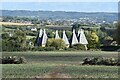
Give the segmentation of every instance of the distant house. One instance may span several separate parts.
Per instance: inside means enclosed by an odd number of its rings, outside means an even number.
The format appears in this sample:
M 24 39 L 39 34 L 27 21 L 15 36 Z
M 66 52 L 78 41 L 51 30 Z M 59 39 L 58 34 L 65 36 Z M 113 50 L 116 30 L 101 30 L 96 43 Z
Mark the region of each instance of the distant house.
M 37 28 L 31 27 L 32 26 L 27 26 L 27 28 L 25 29 L 33 31 L 37 31 Z
M 10 32 L 8 33 L 9 37 L 12 37 L 14 35 L 12 34 L 14 33 Z
M 31 31 L 37 31 L 37 28 L 31 28 Z

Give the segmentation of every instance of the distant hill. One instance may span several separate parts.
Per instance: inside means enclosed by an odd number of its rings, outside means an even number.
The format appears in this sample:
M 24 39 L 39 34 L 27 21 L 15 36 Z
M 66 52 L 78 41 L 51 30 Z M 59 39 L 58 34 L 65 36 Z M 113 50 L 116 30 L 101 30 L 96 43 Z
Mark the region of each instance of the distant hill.
M 92 13 L 88 12 L 90 13 L 86 12 L 72 12 L 58 11 L 35 11 L 21 10 L 0 10 L 1 13 L 2 11 L 2 16 L 15 16 L 30 17 L 35 17 L 46 18 L 50 18 L 65 19 L 71 19 L 75 18 L 73 19 L 81 18 L 85 18 L 83 17 L 90 18 L 96 18 L 96 17 L 100 19 L 102 19 L 105 20 L 103 19 L 110 21 L 117 20 L 118 15 L 116 14 L 118 13 L 110 13 L 106 12 L 108 13 L 104 12 L 90 12 Z

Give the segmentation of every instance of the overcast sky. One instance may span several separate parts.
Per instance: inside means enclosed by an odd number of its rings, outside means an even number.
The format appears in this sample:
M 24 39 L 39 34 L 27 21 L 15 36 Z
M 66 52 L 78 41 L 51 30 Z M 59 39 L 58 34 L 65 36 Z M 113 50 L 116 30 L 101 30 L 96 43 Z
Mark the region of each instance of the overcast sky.
M 61 2 L 59 2 L 55 0 L 26 0 L 27 2 L 24 1 L 23 3 L 23 0 L 5 0 L 1 2 L 2 6 L 3 7 L 0 7 L 1 10 L 30 10 L 35 11 L 42 10 L 47 11 L 45 10 L 50 11 L 70 11 L 85 12 L 117 12 L 118 10 L 118 0 L 104 0 L 104 2 L 101 2 L 101 0 L 88 0 L 90 1 L 86 0 L 58 0 L 61 1 Z M 17 1 L 22 1 L 20 2 L 15 2 Z M 65 2 L 62 1 L 67 1 Z

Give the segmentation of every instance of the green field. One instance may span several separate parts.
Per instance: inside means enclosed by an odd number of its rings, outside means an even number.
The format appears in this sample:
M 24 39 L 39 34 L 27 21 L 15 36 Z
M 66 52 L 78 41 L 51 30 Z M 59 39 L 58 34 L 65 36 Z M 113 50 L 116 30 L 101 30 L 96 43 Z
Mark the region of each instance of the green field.
M 0 25 L 20 25 L 18 26 L 23 25 L 34 25 L 32 24 L 20 23 L 8 22 L 0 22 Z
M 86 66 L 81 65 L 83 58 L 88 57 L 113 57 L 117 59 L 118 59 L 118 53 L 116 52 L 112 52 L 94 51 L 75 51 L 77 52 L 71 51 L 73 52 L 69 51 L 68 52 L 64 51 L 58 52 L 59 51 L 55 52 L 3 52 L 2 55 L 5 56 L 13 55 L 14 56 L 22 56 L 26 58 L 27 62 L 27 64 L 3 64 L 2 66 L 3 74 L 2 76 L 6 78 L 36 78 L 34 77 L 42 78 L 46 78 L 55 77 L 60 78 L 64 77 L 69 78 L 118 78 L 118 67 L 116 66 L 96 66 L 84 65 Z

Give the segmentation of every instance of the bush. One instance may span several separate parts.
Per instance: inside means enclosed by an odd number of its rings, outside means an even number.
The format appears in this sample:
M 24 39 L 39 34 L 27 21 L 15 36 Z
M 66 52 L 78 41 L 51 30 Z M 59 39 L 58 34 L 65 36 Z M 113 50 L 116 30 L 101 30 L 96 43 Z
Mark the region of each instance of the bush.
M 66 47 L 65 42 L 61 39 L 55 39 L 51 38 L 53 39 L 48 39 L 46 46 L 49 47 L 55 47 L 56 50 L 64 49 Z
M 96 65 L 98 61 L 98 58 L 90 58 L 86 57 L 83 61 L 85 62 L 83 64 Z
M 32 51 L 55 51 L 56 50 L 55 47 L 43 47 L 37 46 L 33 48 L 32 47 Z
M 55 51 L 56 50 L 55 47 L 45 47 L 45 51 Z
M 120 60 L 118 60 L 117 65 L 120 66 Z
M 30 31 L 26 31 L 26 35 L 32 36 L 36 36 L 37 34 L 37 33 Z
M 9 57 L 4 57 L 0 59 L 3 65 L 4 64 L 19 64 L 26 63 L 26 59 L 23 57 L 18 58 L 17 56 L 7 56 Z
M 26 59 L 24 57 L 20 57 L 18 61 L 19 64 L 26 63 Z
M 101 46 L 101 48 L 100 46 L 101 50 L 106 51 L 118 51 L 116 50 L 120 49 L 120 46 Z
M 26 51 L 27 50 L 26 41 L 26 35 L 24 31 L 20 30 L 15 30 L 12 34 L 14 35 L 10 37 L 7 37 L 8 35 L 7 36 L 5 32 L 2 36 L 2 50 L 5 51 L 10 51 L 8 52 L 15 51 Z
M 38 46 L 36 46 L 32 48 L 32 51 L 44 51 L 44 47 Z
M 99 47 L 99 38 L 96 33 L 95 31 L 92 31 L 90 35 L 88 37 L 88 41 L 89 45 L 88 43 L 88 48 L 90 49 L 92 49 L 90 48 L 95 49 Z
M 91 58 L 85 57 L 87 58 L 83 59 L 83 66 L 84 64 L 95 65 L 105 65 L 110 66 L 119 65 L 119 61 L 118 61 L 111 57 L 112 58 L 104 58 L 106 57 L 100 58 Z
M 112 58 L 102 58 L 101 62 L 98 64 L 109 65 L 116 65 L 117 63 L 117 62 L 114 58 L 110 57 Z
M 65 48 L 65 50 L 70 51 L 75 51 L 77 49 L 71 48 Z
M 54 38 L 51 38 L 47 40 L 47 42 L 46 46 L 49 47 L 53 44 Z
M 52 44 L 51 46 L 56 48 L 57 50 L 64 49 L 66 47 L 65 42 L 61 39 L 55 39 Z
M 76 45 L 71 46 L 71 48 L 78 50 L 86 50 L 84 45 L 80 44 L 76 44 Z

